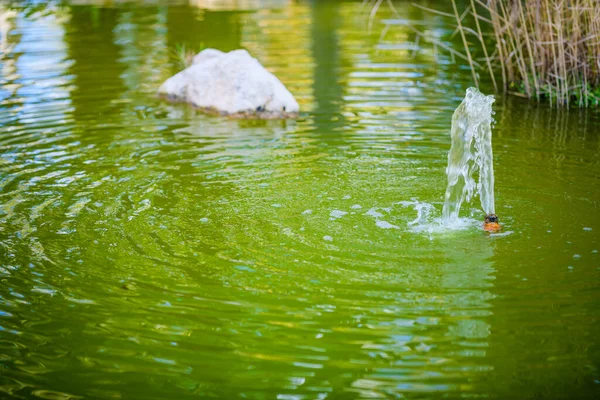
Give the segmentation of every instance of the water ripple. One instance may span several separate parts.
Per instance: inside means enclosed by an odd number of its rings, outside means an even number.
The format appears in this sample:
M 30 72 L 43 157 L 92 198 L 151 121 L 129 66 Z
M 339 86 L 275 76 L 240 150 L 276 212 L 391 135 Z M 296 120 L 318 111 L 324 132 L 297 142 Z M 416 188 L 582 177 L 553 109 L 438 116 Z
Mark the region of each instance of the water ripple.
M 380 32 L 366 33 L 359 3 L 321 4 L 294 2 L 283 8 L 238 12 L 201 11 L 187 4 L 167 7 L 62 5 L 42 19 L 21 13 L 10 25 L 12 52 L 2 55 L 0 89 L 0 361 L 5 368 L 0 377 L 0 391 L 14 398 L 166 398 L 181 397 L 324 398 L 333 393 L 354 398 L 485 396 L 501 394 L 488 384 L 522 352 L 527 335 L 514 336 L 507 321 L 518 320 L 518 327 L 533 327 L 519 312 L 538 314 L 541 309 L 563 310 L 570 330 L 585 331 L 592 312 L 589 301 L 598 272 L 590 267 L 596 260 L 598 226 L 588 217 L 597 211 L 598 141 L 591 131 L 596 118 L 546 114 L 518 103 L 500 102 L 495 136 L 500 209 L 510 236 L 484 236 L 477 205 L 467 209 L 464 229 L 452 232 L 430 229 L 441 209 L 450 118 L 469 76 L 443 64 L 434 68 L 429 54 L 404 57 L 411 46 L 378 45 Z M 155 98 L 156 87 L 177 69 L 168 52 L 179 42 L 197 48 L 203 46 L 248 49 L 292 90 L 304 110 L 298 121 L 234 121 L 200 115 L 189 107 L 164 103 Z M 547 238 L 538 242 L 530 213 L 543 213 Z M 578 307 L 566 301 L 580 290 L 588 299 Z M 554 275 L 550 286 L 539 285 L 543 270 Z M 555 315 L 550 313 L 539 323 L 551 330 Z M 439 24 L 422 13 L 406 19 Z M 582 364 L 593 355 L 582 350 L 574 359 Z M 430 213 L 420 220 L 418 205 L 428 204 Z M 530 269 L 522 260 L 548 260 Z M 522 135 L 540 135 L 525 143 Z M 557 210 L 569 214 L 568 225 Z M 557 351 L 571 347 L 555 342 Z

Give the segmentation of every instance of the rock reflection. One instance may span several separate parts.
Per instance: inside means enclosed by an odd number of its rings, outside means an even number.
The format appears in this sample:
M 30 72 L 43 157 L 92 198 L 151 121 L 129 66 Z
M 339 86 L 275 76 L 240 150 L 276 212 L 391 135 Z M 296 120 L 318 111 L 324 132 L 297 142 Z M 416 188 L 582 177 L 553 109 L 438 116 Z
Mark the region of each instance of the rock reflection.
M 189 4 L 200 8 L 214 10 L 232 10 L 239 11 L 256 10 L 274 8 L 282 8 L 289 5 L 291 1 L 289 0 L 189 0 Z
M 16 44 L 10 40 L 10 36 L 11 32 L 15 27 L 15 19 L 18 15 L 16 11 L 10 9 L 0 5 L 0 47 L 1 57 L 4 58 L 12 52 Z

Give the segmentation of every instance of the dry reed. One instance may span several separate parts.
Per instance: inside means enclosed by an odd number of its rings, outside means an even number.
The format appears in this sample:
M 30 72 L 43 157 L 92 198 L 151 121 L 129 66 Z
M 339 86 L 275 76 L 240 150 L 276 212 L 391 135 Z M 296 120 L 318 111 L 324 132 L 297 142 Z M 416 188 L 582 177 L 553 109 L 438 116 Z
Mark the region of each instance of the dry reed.
M 457 56 L 468 62 L 473 75 L 474 83 L 479 86 L 478 70 L 485 68 L 489 72 L 493 86 L 498 91 L 496 77 L 500 76 L 504 91 L 529 98 L 548 99 L 552 105 L 561 106 L 575 105 L 585 107 L 600 105 L 600 0 L 464 0 L 468 5 L 462 12 L 458 9 L 456 0 L 452 0 L 453 13 L 448 13 L 413 4 L 418 7 L 441 16 L 453 18 L 457 25 L 456 32 L 460 34 L 464 48 L 464 54 L 438 41 L 433 41 L 434 46 L 449 50 L 453 58 Z M 372 6 L 369 25 L 384 0 L 363 0 L 363 4 Z M 399 17 L 391 0 L 386 0 L 392 11 Z M 418 38 L 427 36 L 421 32 L 412 27 Z M 479 53 L 483 53 L 483 57 L 475 57 Z M 469 42 L 474 36 L 476 41 Z
M 600 3 L 595 0 L 470 0 L 470 12 L 477 30 L 465 28 L 465 22 L 459 18 L 455 0 L 452 0 L 458 29 L 461 34 L 467 55 L 472 53 L 465 37 L 468 33 L 476 36 L 485 54 L 486 65 L 495 83 L 494 77 L 500 68 L 504 90 L 534 98 L 547 98 L 553 105 L 564 106 L 574 103 L 581 107 L 596 106 L 600 105 Z M 481 20 L 491 25 L 494 39 L 494 49 L 487 49 L 485 38 L 479 25 Z M 493 50 L 493 58 L 488 55 L 488 50 Z M 470 63 L 473 73 L 477 67 Z M 484 12 L 477 13 L 477 7 Z

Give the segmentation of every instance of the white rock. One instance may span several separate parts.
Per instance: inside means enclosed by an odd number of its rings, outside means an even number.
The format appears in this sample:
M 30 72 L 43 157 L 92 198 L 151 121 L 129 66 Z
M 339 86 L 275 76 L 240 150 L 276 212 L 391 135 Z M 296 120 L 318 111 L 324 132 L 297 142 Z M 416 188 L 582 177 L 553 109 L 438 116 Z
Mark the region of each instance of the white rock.
M 245 50 L 236 50 L 226 53 L 213 49 L 205 49 L 194 57 L 192 66 L 169 78 L 159 89 L 158 94 L 171 100 L 187 102 L 205 111 L 217 113 L 234 117 L 255 117 L 268 119 L 273 118 L 296 118 L 299 111 L 298 104 L 292 95 L 281 82 Z
M 204 61 L 224 55 L 225 53 L 219 50 L 209 48 L 202 51 L 196 55 L 193 59 L 192 64 L 198 64 Z

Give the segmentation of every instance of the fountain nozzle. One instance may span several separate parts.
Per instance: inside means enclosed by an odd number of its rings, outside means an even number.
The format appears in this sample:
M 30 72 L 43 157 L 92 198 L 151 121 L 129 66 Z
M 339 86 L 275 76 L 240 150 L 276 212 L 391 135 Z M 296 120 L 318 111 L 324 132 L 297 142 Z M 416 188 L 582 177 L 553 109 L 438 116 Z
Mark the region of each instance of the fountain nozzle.
M 496 214 L 487 214 L 485 217 L 483 227 L 484 230 L 490 232 L 496 232 L 500 231 L 502 227 L 501 226 L 498 222 L 499 218 Z

